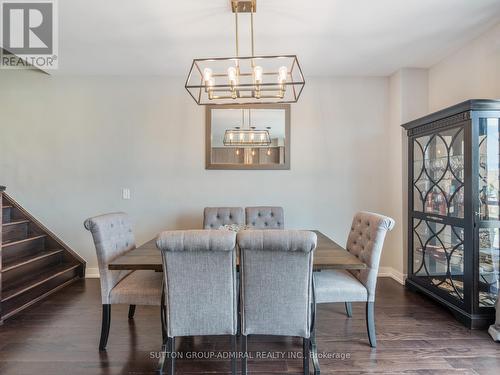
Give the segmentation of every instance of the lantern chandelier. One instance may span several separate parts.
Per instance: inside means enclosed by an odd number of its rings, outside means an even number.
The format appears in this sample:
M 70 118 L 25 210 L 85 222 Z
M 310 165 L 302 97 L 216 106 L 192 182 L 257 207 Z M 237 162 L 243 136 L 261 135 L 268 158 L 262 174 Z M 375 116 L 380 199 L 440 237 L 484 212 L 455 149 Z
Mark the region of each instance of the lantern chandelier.
M 224 146 L 241 147 L 265 147 L 271 144 L 270 134 L 268 129 L 258 130 L 255 126 L 251 126 L 251 110 L 249 107 L 248 112 L 248 121 L 247 128 L 245 128 L 244 113 L 244 109 L 242 109 L 242 127 L 236 126 L 235 128 L 226 130 L 224 135 L 223 142 Z
M 235 35 L 236 57 L 211 58 L 203 59 L 194 59 L 186 81 L 185 87 L 197 104 L 204 105 L 211 104 L 215 105 L 226 104 L 258 104 L 291 103 L 297 102 L 305 84 L 304 78 L 296 55 L 256 56 L 254 52 L 254 33 L 253 20 L 256 9 L 256 0 L 231 0 L 232 11 L 235 16 Z M 239 57 L 239 46 L 238 17 L 239 13 L 250 13 L 251 43 L 251 56 Z

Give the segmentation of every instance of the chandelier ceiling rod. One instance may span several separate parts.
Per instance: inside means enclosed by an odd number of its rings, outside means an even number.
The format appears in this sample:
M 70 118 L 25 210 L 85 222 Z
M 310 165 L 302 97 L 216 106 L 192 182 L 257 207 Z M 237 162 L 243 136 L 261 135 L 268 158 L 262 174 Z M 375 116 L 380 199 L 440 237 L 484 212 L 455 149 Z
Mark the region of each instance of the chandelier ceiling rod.
M 239 35 L 238 18 L 238 11 L 236 8 L 235 15 L 235 26 L 236 32 L 235 32 L 236 50 L 236 57 L 239 57 Z
M 251 23 L 250 21 L 251 31 L 251 56 L 255 58 L 255 52 L 254 31 L 254 12 L 253 9 L 250 13 L 250 17 Z M 235 26 L 236 32 L 235 31 L 236 52 L 236 57 L 239 57 L 239 33 L 238 8 L 236 8 L 235 11 Z
M 254 15 L 253 17 L 254 13 L 252 8 L 251 15 L 251 53 L 253 58 L 255 56 L 254 49 L 254 21 L 253 23 Z

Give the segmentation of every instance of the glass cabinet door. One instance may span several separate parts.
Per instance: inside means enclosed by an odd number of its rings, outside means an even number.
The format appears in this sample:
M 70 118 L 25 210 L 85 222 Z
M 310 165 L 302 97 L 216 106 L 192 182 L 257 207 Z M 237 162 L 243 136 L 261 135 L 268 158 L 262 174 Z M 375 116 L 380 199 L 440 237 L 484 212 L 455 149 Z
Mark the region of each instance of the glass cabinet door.
M 413 180 L 413 257 L 412 272 L 413 278 L 433 286 L 458 303 L 462 303 L 464 299 L 464 184 L 464 126 L 449 129 L 445 129 L 435 133 L 413 138 L 413 168 L 412 172 Z
M 478 221 L 477 228 L 478 232 L 479 276 L 478 284 L 479 290 L 477 295 L 479 307 L 494 307 L 499 288 L 500 249 L 499 243 L 500 213 L 500 175 L 499 171 L 500 155 L 500 118 L 479 118 L 478 148 L 479 152 L 478 161 L 478 189 L 477 204 L 478 210 L 476 214 Z
M 413 210 L 425 213 L 460 218 L 464 218 L 464 127 L 460 127 L 442 131 L 438 133 L 415 138 L 413 148 L 414 152 L 413 163 L 413 193 L 414 205 Z
M 414 219 L 413 224 L 414 233 L 413 234 L 413 276 L 439 289 L 460 302 L 464 302 L 464 229 L 461 227 L 420 219 Z

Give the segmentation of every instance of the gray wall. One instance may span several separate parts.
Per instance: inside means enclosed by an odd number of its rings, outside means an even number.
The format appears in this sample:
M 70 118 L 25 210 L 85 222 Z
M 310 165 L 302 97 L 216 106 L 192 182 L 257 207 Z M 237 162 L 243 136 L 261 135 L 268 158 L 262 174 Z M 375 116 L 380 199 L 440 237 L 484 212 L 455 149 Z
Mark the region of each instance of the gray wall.
M 493 28 L 429 69 L 429 111 L 435 111 L 468 99 L 500 99 L 500 23 Z
M 124 210 L 134 218 L 138 243 L 144 242 L 163 229 L 202 227 L 202 207 L 224 205 L 282 205 L 285 209 L 287 226 L 294 228 L 319 228 L 341 243 L 345 243 L 352 215 L 361 208 L 391 215 L 390 171 L 387 167 L 391 154 L 388 133 L 388 78 L 309 78 L 300 102 L 292 106 L 291 143 L 291 171 L 208 171 L 204 169 L 204 108 L 196 106 L 183 87 L 183 78 L 153 77 L 89 77 L 50 76 L 28 71 L 0 71 L 0 105 L 2 116 L 0 124 L 0 183 L 8 185 L 8 192 L 87 260 L 90 274 L 95 272 L 96 260 L 90 234 L 83 229 L 83 220 L 90 216 L 110 211 Z M 401 244 L 391 244 L 390 238 L 384 261 L 394 252 L 401 252 Z M 131 187 L 132 200 L 121 200 L 121 187 Z

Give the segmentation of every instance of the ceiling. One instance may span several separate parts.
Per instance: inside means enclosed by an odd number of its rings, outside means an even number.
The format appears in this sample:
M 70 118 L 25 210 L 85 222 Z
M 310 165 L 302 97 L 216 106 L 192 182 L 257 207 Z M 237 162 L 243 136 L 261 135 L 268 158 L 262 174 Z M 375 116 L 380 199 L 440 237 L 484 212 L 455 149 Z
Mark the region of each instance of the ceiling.
M 319 75 L 389 75 L 401 67 L 429 67 L 500 22 L 500 0 L 261 0 L 257 0 L 257 13 L 255 17 L 256 54 L 275 54 L 288 53 L 297 54 L 306 76 Z M 54 74 L 114 74 L 137 75 L 186 75 L 192 58 L 234 56 L 234 19 L 230 9 L 230 0 L 152 0 L 134 1 L 112 0 L 72 0 L 59 2 L 59 22 L 60 45 L 59 70 Z M 241 54 L 249 54 L 249 23 L 242 17 L 240 33 Z

